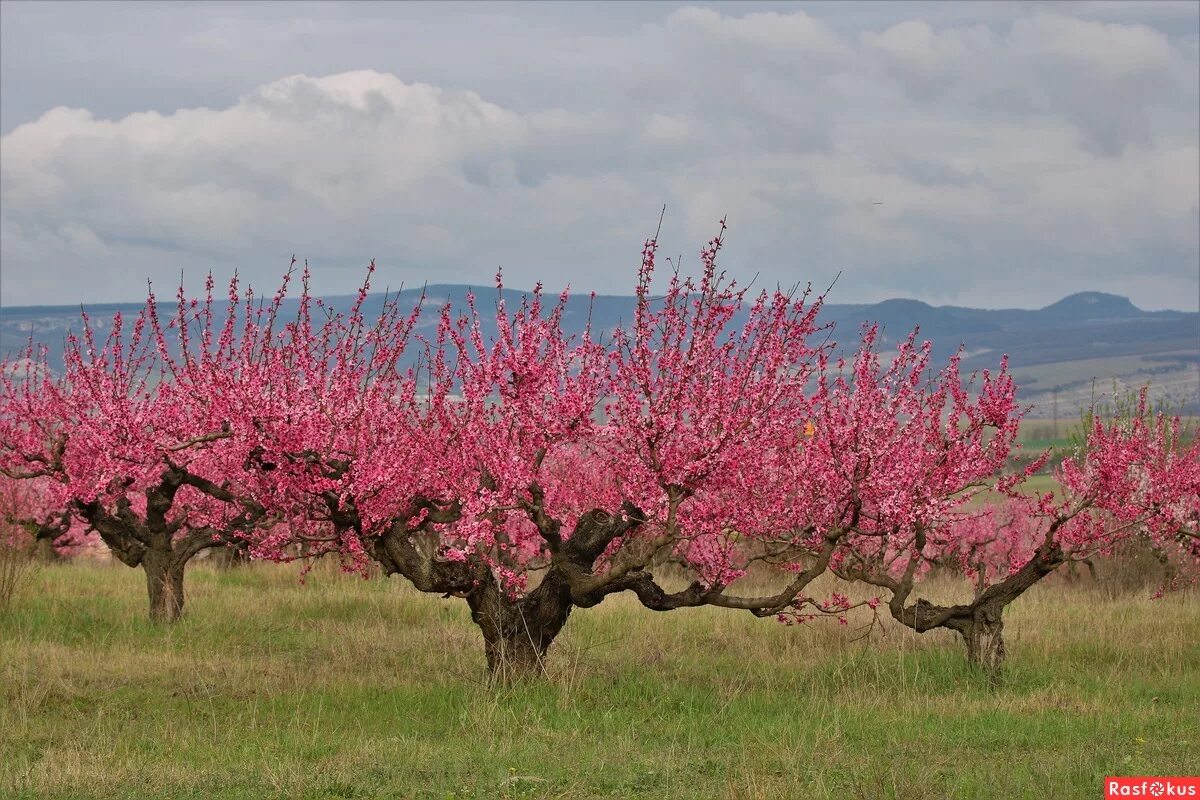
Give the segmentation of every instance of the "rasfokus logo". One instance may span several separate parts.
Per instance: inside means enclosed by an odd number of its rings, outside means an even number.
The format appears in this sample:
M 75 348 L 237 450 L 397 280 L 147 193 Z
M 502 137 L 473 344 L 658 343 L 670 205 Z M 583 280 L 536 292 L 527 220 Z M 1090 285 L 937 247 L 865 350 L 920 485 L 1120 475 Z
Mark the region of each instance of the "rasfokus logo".
M 1105 800 L 1113 800 L 1117 798 L 1196 798 L 1200 800 L 1200 777 L 1166 776 L 1151 777 L 1140 776 L 1136 777 L 1105 777 Z

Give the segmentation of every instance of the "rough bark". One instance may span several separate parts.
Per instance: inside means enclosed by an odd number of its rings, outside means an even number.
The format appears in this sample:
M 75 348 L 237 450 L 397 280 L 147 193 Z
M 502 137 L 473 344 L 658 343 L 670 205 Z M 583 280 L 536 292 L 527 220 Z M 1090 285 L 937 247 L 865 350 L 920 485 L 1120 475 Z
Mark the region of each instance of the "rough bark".
M 506 684 L 543 675 L 545 671 L 545 657 L 550 646 L 566 622 L 572 610 L 569 589 L 553 577 L 548 577 L 537 589 L 518 600 L 509 599 L 494 579 L 487 580 L 467 596 L 473 620 L 483 633 L 485 654 L 490 678 L 493 682 Z
M 1006 649 L 1003 637 L 1003 612 L 1006 607 L 1039 581 L 1063 564 L 1065 559 L 1061 550 L 1049 539 L 1022 568 L 1004 580 L 985 588 L 971 603 L 948 606 L 935 605 L 921 598 L 910 606 L 904 606 L 912 587 L 910 575 L 898 583 L 883 583 L 893 589 L 893 596 L 888 608 L 894 619 L 919 633 L 939 628 L 953 630 L 961 635 L 965 644 L 968 661 L 982 670 L 991 685 L 996 686 L 1001 682 Z
M 145 552 L 141 564 L 146 576 L 149 601 L 149 615 L 152 622 L 169 623 L 177 621 L 182 615 L 184 607 L 184 575 L 187 559 L 169 550 L 152 549 Z
M 54 545 L 55 535 L 43 536 L 39 534 L 35 539 L 33 552 L 36 560 L 42 563 L 55 563 L 62 560 L 62 556 L 57 550 Z
M 472 618 L 482 633 L 489 675 L 494 682 L 509 683 L 543 674 L 547 650 L 565 623 L 572 608 L 569 586 L 559 571 L 551 569 L 540 585 L 521 599 L 510 599 L 486 566 L 436 557 L 438 536 L 423 530 L 409 530 L 403 520 L 372 545 L 370 552 L 386 573 L 402 575 L 419 590 L 464 598 L 470 607 Z
M 972 620 L 960 631 L 965 641 L 968 662 L 982 670 L 991 685 L 997 686 L 1001 681 L 1006 652 L 1003 636 L 1003 605 L 976 608 Z
M 190 477 L 181 471 L 170 469 L 164 472 L 160 483 L 146 490 L 146 512 L 141 515 L 134 512 L 128 498 L 119 496 L 111 509 L 96 501 L 77 504 L 77 511 L 99 534 L 116 559 L 131 567 L 141 567 L 146 575 L 150 619 L 155 622 L 172 623 L 182 616 L 185 601 L 184 576 L 187 563 L 195 556 L 206 549 L 224 544 L 226 537 L 220 532 L 208 527 L 182 532 L 178 523 L 169 522 L 168 518 L 177 490 Z M 248 515 L 242 522 L 248 525 L 253 523 Z

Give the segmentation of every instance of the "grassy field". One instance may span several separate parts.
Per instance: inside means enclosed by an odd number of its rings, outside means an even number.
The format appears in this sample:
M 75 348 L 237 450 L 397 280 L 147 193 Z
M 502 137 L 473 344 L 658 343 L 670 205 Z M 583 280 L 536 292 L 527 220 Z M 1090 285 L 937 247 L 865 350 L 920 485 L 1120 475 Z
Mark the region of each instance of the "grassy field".
M 1145 591 L 1116 599 L 1062 584 L 1039 587 L 1012 608 L 1008 683 L 995 692 L 965 666 L 959 643 L 945 636 L 907 636 L 894 626 L 856 643 L 851 629 L 821 623 L 792 628 L 711 608 L 654 615 L 621 598 L 575 614 L 552 652 L 549 680 L 499 691 L 484 687 L 482 647 L 462 602 L 418 595 L 395 581 L 363 580 L 319 570 L 301 587 L 294 569 L 261 565 L 221 572 L 199 567 L 189 573 L 189 615 L 172 629 L 143 623 L 145 596 L 140 572 L 117 566 L 74 564 L 40 569 L 17 606 L 0 618 L 0 795 L 8 797 L 93 798 L 494 798 L 1097 798 L 1105 774 L 1188 774 L 1200 760 L 1200 597 L 1194 594 L 1151 601 Z
M 1013 367 L 1013 378 L 1024 392 L 1048 391 L 1055 386 L 1075 386 L 1080 390 L 1085 401 L 1089 400 L 1094 380 L 1096 395 L 1102 395 L 1111 391 L 1113 379 L 1118 376 L 1125 378 L 1125 382 L 1136 387 L 1146 382 L 1153 382 L 1156 374 L 1162 371 L 1165 365 L 1177 365 L 1186 370 L 1188 364 L 1193 364 L 1196 354 L 1194 349 L 1183 349 L 1151 354 L 1116 356 L 1045 363 L 1034 365 Z

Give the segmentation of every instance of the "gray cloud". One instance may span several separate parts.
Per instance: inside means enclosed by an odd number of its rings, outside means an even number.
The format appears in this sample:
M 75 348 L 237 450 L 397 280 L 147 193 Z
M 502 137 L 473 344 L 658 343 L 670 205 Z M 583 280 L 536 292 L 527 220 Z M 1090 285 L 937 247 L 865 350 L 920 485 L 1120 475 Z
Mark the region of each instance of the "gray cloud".
M 1145 307 L 1195 307 L 1200 284 L 1197 12 L 1185 4 L 889 4 L 535 5 L 29 4 L 3 4 L 3 106 L 0 123 L 0 291 L 4 305 L 134 298 L 148 276 L 166 293 L 183 272 L 194 285 L 209 268 L 222 277 L 237 269 L 260 287 L 271 287 L 292 252 L 313 262 L 319 292 L 347 292 L 372 256 L 390 283 L 487 280 L 502 265 L 510 284 L 627 292 L 640 244 L 668 204 L 663 240 L 668 253 L 693 254 L 727 213 L 732 223 L 726 267 L 764 282 L 827 281 L 841 270 L 836 300 L 868 301 L 896 295 L 978 305 L 1039 305 L 1081 288 L 1120 291 Z

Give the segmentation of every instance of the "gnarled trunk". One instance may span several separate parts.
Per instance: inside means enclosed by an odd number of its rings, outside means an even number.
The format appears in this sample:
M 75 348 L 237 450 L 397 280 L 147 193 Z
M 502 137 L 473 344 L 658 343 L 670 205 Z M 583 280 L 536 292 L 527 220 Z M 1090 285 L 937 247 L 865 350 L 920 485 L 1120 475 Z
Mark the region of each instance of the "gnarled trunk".
M 1006 654 L 1003 632 L 1003 605 L 977 607 L 970 621 L 963 624 L 959 631 L 965 641 L 968 661 L 982 670 L 991 685 L 996 686 L 1002 681 L 1002 669 Z
M 539 636 L 538 632 L 526 632 L 520 624 L 498 630 L 481 624 L 485 640 L 485 652 L 490 679 L 495 683 L 507 684 L 544 675 L 546 653 L 549 643 Z
M 903 606 L 897 597 L 889 606 L 893 619 L 919 633 L 941 628 L 955 631 L 963 638 L 969 663 L 980 668 L 993 686 L 999 685 L 1006 651 L 1003 635 L 1003 610 L 1011 599 L 1006 596 L 987 600 L 978 599 L 970 604 L 950 606 L 937 606 L 921 598 L 911 606 Z
M 212 548 L 208 557 L 208 562 L 218 569 L 229 569 L 249 563 L 250 557 L 247 548 L 233 545 Z
M 62 556 L 57 550 L 54 545 L 54 536 L 38 536 L 35 540 L 33 551 L 34 558 L 41 563 L 54 563 L 62 560 Z
M 146 575 L 150 610 L 150 619 L 154 622 L 174 622 L 182 616 L 184 605 L 184 574 L 187 561 L 169 550 L 147 549 L 141 563 Z
M 510 599 L 494 579 L 487 580 L 467 596 L 473 619 L 483 634 L 489 675 L 492 681 L 505 684 L 544 675 L 547 650 L 565 623 L 572 609 L 569 591 L 564 583 L 551 574 L 533 591 L 519 600 Z
M 151 620 L 157 622 L 175 622 L 182 615 L 184 604 L 183 582 L 186 565 L 190 559 L 207 549 L 229 543 L 230 530 L 246 530 L 264 517 L 261 508 L 248 510 L 227 528 L 222 530 L 207 527 L 183 529 L 182 521 L 171 521 L 170 515 L 177 492 L 186 483 L 218 500 L 231 503 L 236 499 L 228 490 L 171 465 L 163 471 L 160 482 L 145 490 L 146 502 L 144 514 L 137 514 L 128 496 L 118 494 L 111 509 L 98 499 L 88 502 L 76 501 L 72 509 L 89 523 L 107 545 L 115 558 L 130 567 L 142 567 L 146 574 Z
M 1071 561 L 1067 563 L 1067 581 L 1072 584 L 1077 584 L 1082 581 L 1082 577 L 1078 568 L 1080 563 L 1087 567 L 1089 577 L 1092 583 L 1096 583 L 1098 579 L 1096 566 L 1092 559 L 1086 558 L 1079 561 Z
M 426 531 L 412 531 L 403 518 L 369 547 L 369 552 L 388 574 L 401 574 L 420 591 L 462 597 L 467 600 L 473 620 L 483 633 L 489 675 L 494 682 L 506 683 L 543 674 L 546 651 L 565 623 L 573 607 L 569 582 L 558 568 L 551 568 L 537 587 L 520 599 L 510 598 L 491 573 L 480 565 L 437 557 L 437 535 Z
M 912 567 L 901 581 L 888 584 L 894 593 L 888 607 L 895 620 L 919 633 L 940 628 L 952 630 L 960 634 L 965 642 L 968 661 L 982 669 L 992 687 L 1000 684 L 1007 649 L 1003 638 L 1003 610 L 1026 591 L 1065 562 L 1062 552 L 1054 542 L 1053 535 L 1062 523 L 1053 524 L 1042 545 L 1025 565 L 1002 581 L 979 589 L 972 603 L 949 606 L 936 605 L 919 598 L 911 605 L 904 605 L 912 590 Z

